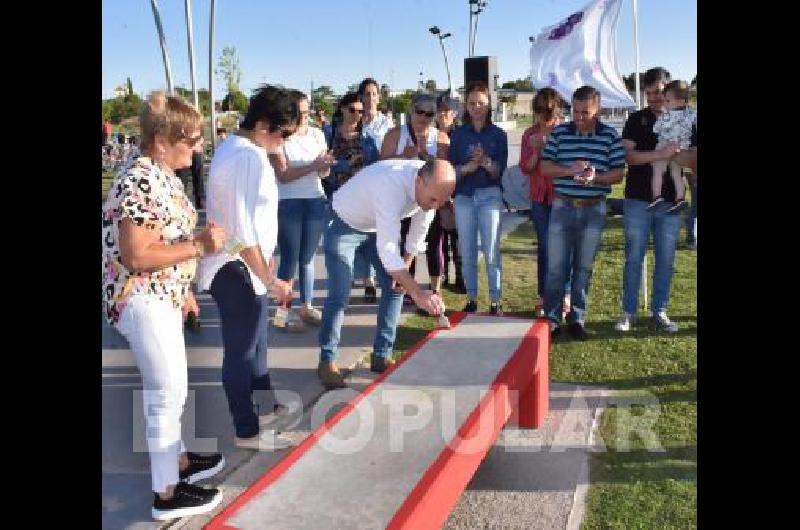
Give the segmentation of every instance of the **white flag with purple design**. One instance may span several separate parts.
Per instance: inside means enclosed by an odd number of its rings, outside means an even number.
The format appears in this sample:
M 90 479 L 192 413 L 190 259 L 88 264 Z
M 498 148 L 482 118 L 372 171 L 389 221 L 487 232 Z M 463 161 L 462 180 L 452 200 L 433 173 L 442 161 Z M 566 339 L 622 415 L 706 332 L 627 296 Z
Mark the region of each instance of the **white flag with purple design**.
M 552 26 L 545 28 L 537 37 L 531 47 L 531 77 L 534 87 L 539 88 L 547 86 L 554 88 L 566 101 L 570 101 L 574 91 L 581 86 L 589 85 L 601 92 L 601 106 L 605 108 L 636 108 L 635 102 L 628 92 L 622 80 L 617 67 L 615 43 L 615 32 L 622 0 L 593 0 L 581 10 Z

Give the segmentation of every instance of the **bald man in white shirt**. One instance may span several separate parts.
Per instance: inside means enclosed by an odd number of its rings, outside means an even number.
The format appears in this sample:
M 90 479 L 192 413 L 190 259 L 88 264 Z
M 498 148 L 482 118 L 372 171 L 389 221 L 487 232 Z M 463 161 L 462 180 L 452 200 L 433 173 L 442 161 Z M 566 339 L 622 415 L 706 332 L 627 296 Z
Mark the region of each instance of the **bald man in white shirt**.
M 425 250 L 425 235 L 437 209 L 452 195 L 456 182 L 455 170 L 447 160 L 430 161 L 391 159 L 375 163 L 362 169 L 334 193 L 332 201 L 332 219 L 325 232 L 325 257 L 328 276 L 328 297 L 325 302 L 319 339 L 321 348 L 318 376 L 327 390 L 346 386 L 335 362 L 344 315 L 350 295 L 354 255 L 360 247 L 377 271 L 382 295 L 379 303 L 377 329 L 371 357 L 371 370 L 380 374 L 393 364 L 391 356 L 402 305 L 402 292 L 394 287 L 399 284 L 410 295 L 418 307 L 433 315 L 444 313 L 444 303 L 439 296 L 423 290 L 408 272 L 412 257 Z M 401 220 L 411 216 L 411 224 L 404 250 L 399 248 Z

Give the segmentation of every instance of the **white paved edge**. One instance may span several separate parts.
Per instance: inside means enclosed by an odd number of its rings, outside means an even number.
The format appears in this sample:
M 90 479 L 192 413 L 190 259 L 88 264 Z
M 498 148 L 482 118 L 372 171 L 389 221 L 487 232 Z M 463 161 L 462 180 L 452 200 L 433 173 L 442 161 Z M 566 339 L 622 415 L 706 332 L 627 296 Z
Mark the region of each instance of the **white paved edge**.
M 594 442 L 595 433 L 602 415 L 605 410 L 605 406 L 599 406 L 595 411 L 592 423 L 588 433 L 587 446 L 591 449 L 583 455 L 583 460 L 576 483 L 576 488 L 573 497 L 573 503 L 568 518 L 566 526 L 566 530 L 580 530 L 581 524 L 585 515 L 588 492 L 590 485 L 590 478 L 589 474 L 591 459 L 591 453 Z M 607 399 L 609 396 L 609 392 L 601 389 L 600 394 L 602 398 Z M 583 392 L 581 387 L 578 394 Z

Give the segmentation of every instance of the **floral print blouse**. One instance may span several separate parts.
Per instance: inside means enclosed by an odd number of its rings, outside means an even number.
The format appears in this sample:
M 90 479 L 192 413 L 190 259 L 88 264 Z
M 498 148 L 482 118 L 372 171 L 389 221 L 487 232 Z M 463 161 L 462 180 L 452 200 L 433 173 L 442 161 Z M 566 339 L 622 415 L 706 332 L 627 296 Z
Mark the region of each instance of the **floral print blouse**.
M 138 226 L 142 226 L 159 231 L 161 244 L 166 245 L 189 240 L 197 221 L 197 212 L 184 192 L 183 184 L 178 178 L 164 171 L 149 158 L 143 156 L 131 160 L 122 170 L 109 191 L 102 213 L 102 247 L 103 299 L 106 319 L 111 325 L 116 324 L 131 295 L 136 294 L 150 294 L 171 302 L 175 308 L 180 309 L 191 281 L 195 276 L 197 261 L 193 259 L 153 272 L 131 272 L 122 264 L 119 246 L 119 225 L 124 218 L 129 218 Z

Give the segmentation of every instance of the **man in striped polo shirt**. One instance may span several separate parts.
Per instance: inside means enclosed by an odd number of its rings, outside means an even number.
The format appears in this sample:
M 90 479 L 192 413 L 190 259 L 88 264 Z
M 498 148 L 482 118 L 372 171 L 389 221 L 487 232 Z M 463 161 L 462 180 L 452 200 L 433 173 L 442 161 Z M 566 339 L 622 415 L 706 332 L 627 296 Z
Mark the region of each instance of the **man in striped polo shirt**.
M 588 336 L 584 324 L 593 262 L 605 223 L 606 213 L 606 195 L 611 192 L 611 185 L 622 180 L 625 164 L 625 153 L 618 133 L 611 127 L 600 122 L 597 117 L 600 106 L 600 93 L 591 86 L 582 86 L 575 91 L 572 98 L 572 122 L 564 123 L 554 128 L 543 150 L 541 168 L 542 173 L 553 178 L 555 194 L 548 231 L 548 260 L 544 300 L 546 317 L 551 320 L 552 336 L 559 334 L 564 285 L 569 273 L 570 259 L 572 255 L 572 278 L 571 311 L 567 316 L 568 332 L 574 338 L 585 341 Z

